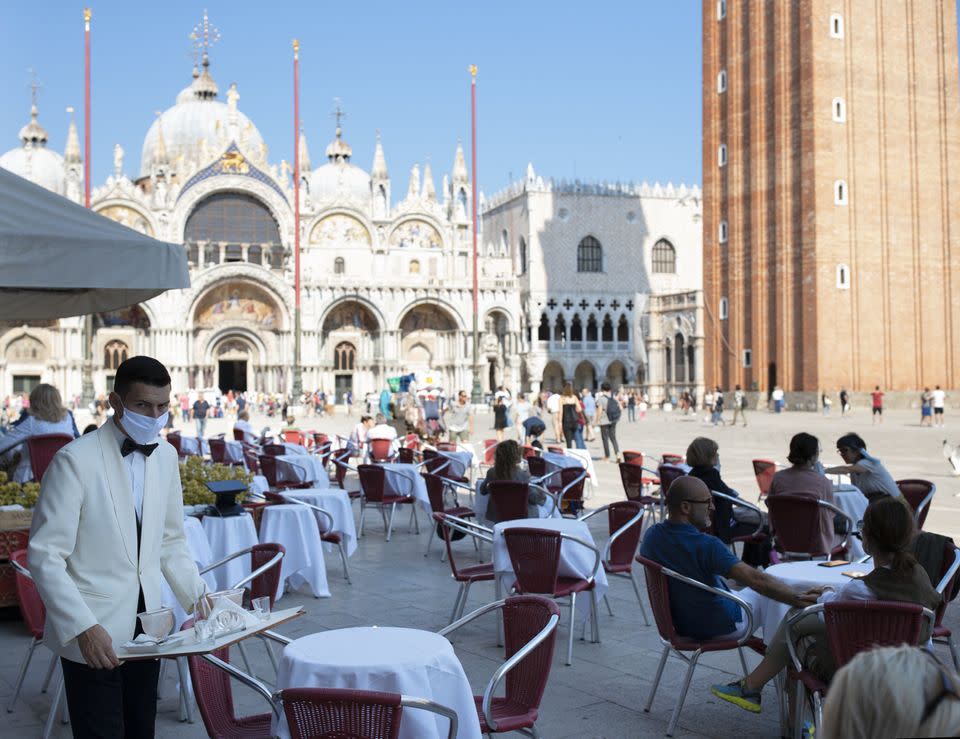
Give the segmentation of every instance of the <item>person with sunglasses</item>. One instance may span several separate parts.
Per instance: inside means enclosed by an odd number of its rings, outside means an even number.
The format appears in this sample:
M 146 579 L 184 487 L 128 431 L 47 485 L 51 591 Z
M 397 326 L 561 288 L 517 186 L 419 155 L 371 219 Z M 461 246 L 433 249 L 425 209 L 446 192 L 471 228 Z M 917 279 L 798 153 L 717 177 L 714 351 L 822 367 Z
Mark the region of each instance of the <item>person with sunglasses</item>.
M 852 483 L 871 501 L 882 496 L 903 497 L 893 477 L 879 459 L 867 453 L 865 441 L 856 433 L 847 433 L 837 440 L 837 450 L 845 464 L 824 469 L 824 474 L 849 474 Z

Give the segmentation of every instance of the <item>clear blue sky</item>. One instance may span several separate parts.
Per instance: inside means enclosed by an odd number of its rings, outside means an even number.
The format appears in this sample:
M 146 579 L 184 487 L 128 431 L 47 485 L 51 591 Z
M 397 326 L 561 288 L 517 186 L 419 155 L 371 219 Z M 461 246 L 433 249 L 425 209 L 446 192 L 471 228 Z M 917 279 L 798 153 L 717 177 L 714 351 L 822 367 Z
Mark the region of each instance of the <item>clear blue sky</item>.
M 315 166 L 333 134 L 333 99 L 340 96 L 348 116 L 343 125 L 357 165 L 369 170 L 377 129 L 381 130 L 396 201 L 405 193 L 411 165 L 431 159 L 437 185 L 451 167 L 457 139 L 462 138 L 469 157 L 469 62 L 478 64 L 480 188 L 489 194 L 522 175 L 529 160 L 543 175 L 590 180 L 701 182 L 700 0 L 628 0 L 596 3 L 536 0 L 471 3 L 436 0 L 343 2 L 231 2 L 207 0 L 208 14 L 223 36 L 211 53 L 211 71 L 223 95 L 231 82 L 238 82 L 241 109 L 254 121 L 269 146 L 271 163 L 292 159 L 292 37 L 301 40 L 301 115 Z M 157 111 L 172 106 L 177 92 L 190 82 L 189 32 L 201 18 L 204 2 L 89 0 L 93 10 L 93 183 L 99 186 L 112 170 L 112 145 L 124 146 L 126 174 L 137 174 L 143 137 Z M 62 153 L 65 142 L 68 104 L 75 106 L 82 133 L 83 80 L 83 2 L 5 2 L 0 32 L 0 152 L 16 146 L 18 129 L 27 121 L 30 102 L 28 67 L 34 67 L 41 83 L 40 119 L 51 135 L 50 145 Z

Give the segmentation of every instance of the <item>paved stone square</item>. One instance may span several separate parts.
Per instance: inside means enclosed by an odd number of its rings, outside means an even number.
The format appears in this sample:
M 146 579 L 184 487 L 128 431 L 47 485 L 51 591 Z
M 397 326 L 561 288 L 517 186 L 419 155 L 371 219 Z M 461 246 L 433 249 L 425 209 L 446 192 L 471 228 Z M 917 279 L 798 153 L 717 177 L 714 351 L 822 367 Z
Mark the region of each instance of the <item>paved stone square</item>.
M 682 453 L 693 436 L 704 434 L 718 440 L 725 479 L 751 501 L 758 497 L 749 459 L 760 456 L 784 461 L 790 436 L 801 429 L 820 436 L 825 464 L 834 464 L 836 436 L 850 430 L 859 432 L 896 477 L 921 477 L 935 481 L 939 490 L 925 528 L 960 538 L 960 500 L 953 495 L 960 488 L 940 450 L 943 438 L 955 439 L 949 414 L 947 430 L 919 428 L 919 413 L 891 412 L 882 426 L 871 427 L 869 415 L 860 409 L 847 419 L 812 414 L 755 412 L 748 416 L 748 428 L 710 427 L 699 417 L 654 413 L 641 422 L 620 421 L 621 448 L 640 449 L 654 456 L 666 452 Z M 609 593 L 615 616 L 600 610 L 601 643 L 575 642 L 573 666 L 565 667 L 559 643 L 538 723 L 544 737 L 662 737 L 686 666 L 671 658 L 650 714 L 642 712 L 661 651 L 654 626 L 645 627 L 630 584 L 613 577 Z M 292 638 L 325 629 L 374 624 L 438 630 L 446 624 L 457 589 L 435 545 L 431 558 L 423 558 L 428 526 L 421 525 L 420 537 L 407 532 L 405 516 L 399 516 L 392 541 L 386 543 L 381 528 L 373 521 L 350 562 L 353 584 L 343 581 L 337 556 L 326 556 L 332 598 L 320 599 L 288 592 L 277 608 L 303 604 L 308 614 L 279 630 Z M 764 712 L 757 716 L 718 702 L 709 694 L 710 683 L 731 681 L 740 669 L 736 655 L 704 656 L 694 676 L 676 736 L 767 737 L 779 734 L 773 687 L 766 689 Z M 495 646 L 494 621 L 489 617 L 460 631 L 453 643 L 476 693 L 480 692 L 502 658 L 502 650 Z M 48 653 L 39 648 L 30 669 L 21 698 L 0 734 L 12 737 L 38 736 L 49 706 L 49 697 L 39 692 Z M 20 659 L 28 643 L 22 624 L 11 615 L 0 622 L 0 702 L 7 703 Z M 159 737 L 204 737 L 205 733 L 198 712 L 193 725 L 179 723 L 172 669 L 163 682 L 157 725 Z M 587 503 L 591 507 L 623 497 L 616 466 L 599 462 L 600 446 L 591 444 L 600 480 L 599 492 Z M 238 714 L 258 713 L 267 710 L 261 698 L 245 688 L 234 685 Z M 302 419 L 301 427 L 344 433 L 358 418 Z M 468 610 L 493 599 L 493 584 L 479 583 L 472 588 Z M 262 645 L 250 648 L 258 674 L 272 680 L 272 672 Z M 476 439 L 492 437 L 492 416 L 478 416 Z M 472 545 L 460 541 L 457 550 L 468 564 L 476 558 Z M 593 520 L 591 528 L 599 544 L 606 539 L 605 522 Z M 210 435 L 226 429 L 227 422 L 215 419 L 207 427 Z M 960 625 L 955 604 L 946 619 L 956 630 Z M 254 425 L 279 425 L 275 419 L 254 418 Z M 57 725 L 54 736 L 70 737 L 69 727 Z M 557 637 L 566 636 L 565 614 Z M 192 434 L 192 423 L 183 430 Z

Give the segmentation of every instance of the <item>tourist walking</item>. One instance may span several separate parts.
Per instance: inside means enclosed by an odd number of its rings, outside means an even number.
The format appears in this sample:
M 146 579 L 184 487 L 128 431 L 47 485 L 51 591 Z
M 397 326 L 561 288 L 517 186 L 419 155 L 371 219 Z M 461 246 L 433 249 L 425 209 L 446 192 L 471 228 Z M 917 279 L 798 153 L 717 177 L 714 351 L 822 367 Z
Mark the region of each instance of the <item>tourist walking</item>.
M 783 390 L 776 384 L 771 394 L 771 399 L 774 405 L 774 412 L 778 414 L 782 412 L 784 405 L 784 399 L 785 395 Z
M 844 417 L 850 410 L 849 399 L 849 395 L 845 388 L 840 390 L 839 396 L 841 408 L 841 416 Z
M 828 416 L 830 413 L 832 402 L 829 396 L 826 392 L 823 392 L 821 398 L 822 410 L 823 416 Z
M 946 395 L 939 385 L 936 385 L 934 390 L 931 395 L 934 417 L 934 425 L 942 428 L 944 425 L 944 412 Z
M 719 424 L 725 426 L 726 424 L 723 418 L 724 397 L 722 392 L 719 387 L 716 387 L 714 393 L 713 410 L 711 416 L 711 421 L 714 426 Z
M 871 394 L 872 406 L 872 424 L 882 423 L 883 403 L 884 394 L 878 385 Z
M 929 387 L 925 387 L 921 395 L 921 419 L 920 423 L 921 427 L 925 426 L 932 427 L 933 416 L 932 401 L 932 394 Z
M 635 392 L 630 392 L 628 396 L 628 419 L 631 423 L 636 421 L 636 409 L 637 401 Z
M 602 440 L 604 451 L 603 461 L 610 461 L 610 444 L 613 449 L 615 462 L 619 462 L 621 458 L 618 442 L 616 436 L 616 426 L 621 414 L 621 408 L 618 402 L 611 392 L 611 386 L 607 381 L 601 384 L 601 390 L 597 397 L 597 414 L 594 422 L 600 426 Z
M 196 400 L 193 404 L 192 412 L 196 427 L 198 440 L 204 438 L 206 423 L 210 407 L 209 403 L 205 401 L 203 393 L 199 393 Z
M 589 388 L 583 388 L 581 395 L 581 401 L 583 409 L 583 414 L 587 422 L 584 429 L 585 441 L 595 441 L 595 436 L 593 430 L 593 419 L 595 418 L 597 407 L 596 400 Z
M 731 425 L 735 427 L 737 423 L 738 416 L 743 420 L 743 428 L 747 426 L 745 411 L 747 406 L 747 399 L 746 394 L 742 391 L 741 387 L 738 383 L 735 387 L 734 398 L 734 411 L 732 423 Z

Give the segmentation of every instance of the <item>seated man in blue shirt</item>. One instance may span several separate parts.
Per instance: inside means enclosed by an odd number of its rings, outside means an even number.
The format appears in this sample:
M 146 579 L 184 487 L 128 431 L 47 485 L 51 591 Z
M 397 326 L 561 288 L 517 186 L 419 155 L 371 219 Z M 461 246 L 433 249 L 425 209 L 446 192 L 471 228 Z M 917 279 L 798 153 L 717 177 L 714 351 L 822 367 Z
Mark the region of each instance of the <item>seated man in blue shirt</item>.
M 728 589 L 722 578 L 726 577 L 763 595 L 794 607 L 804 607 L 815 602 L 815 596 L 798 593 L 778 580 L 743 563 L 717 538 L 702 532 L 709 525 L 713 502 L 710 491 L 704 482 L 695 477 L 683 476 L 674 481 L 667 492 L 666 499 L 669 517 L 649 530 L 644 537 L 640 552 L 645 557 L 681 574 L 713 587 Z M 732 601 L 671 579 L 669 585 L 671 612 L 678 633 L 689 638 L 704 640 L 721 637 L 738 638 L 744 636 L 745 620 L 739 606 Z

